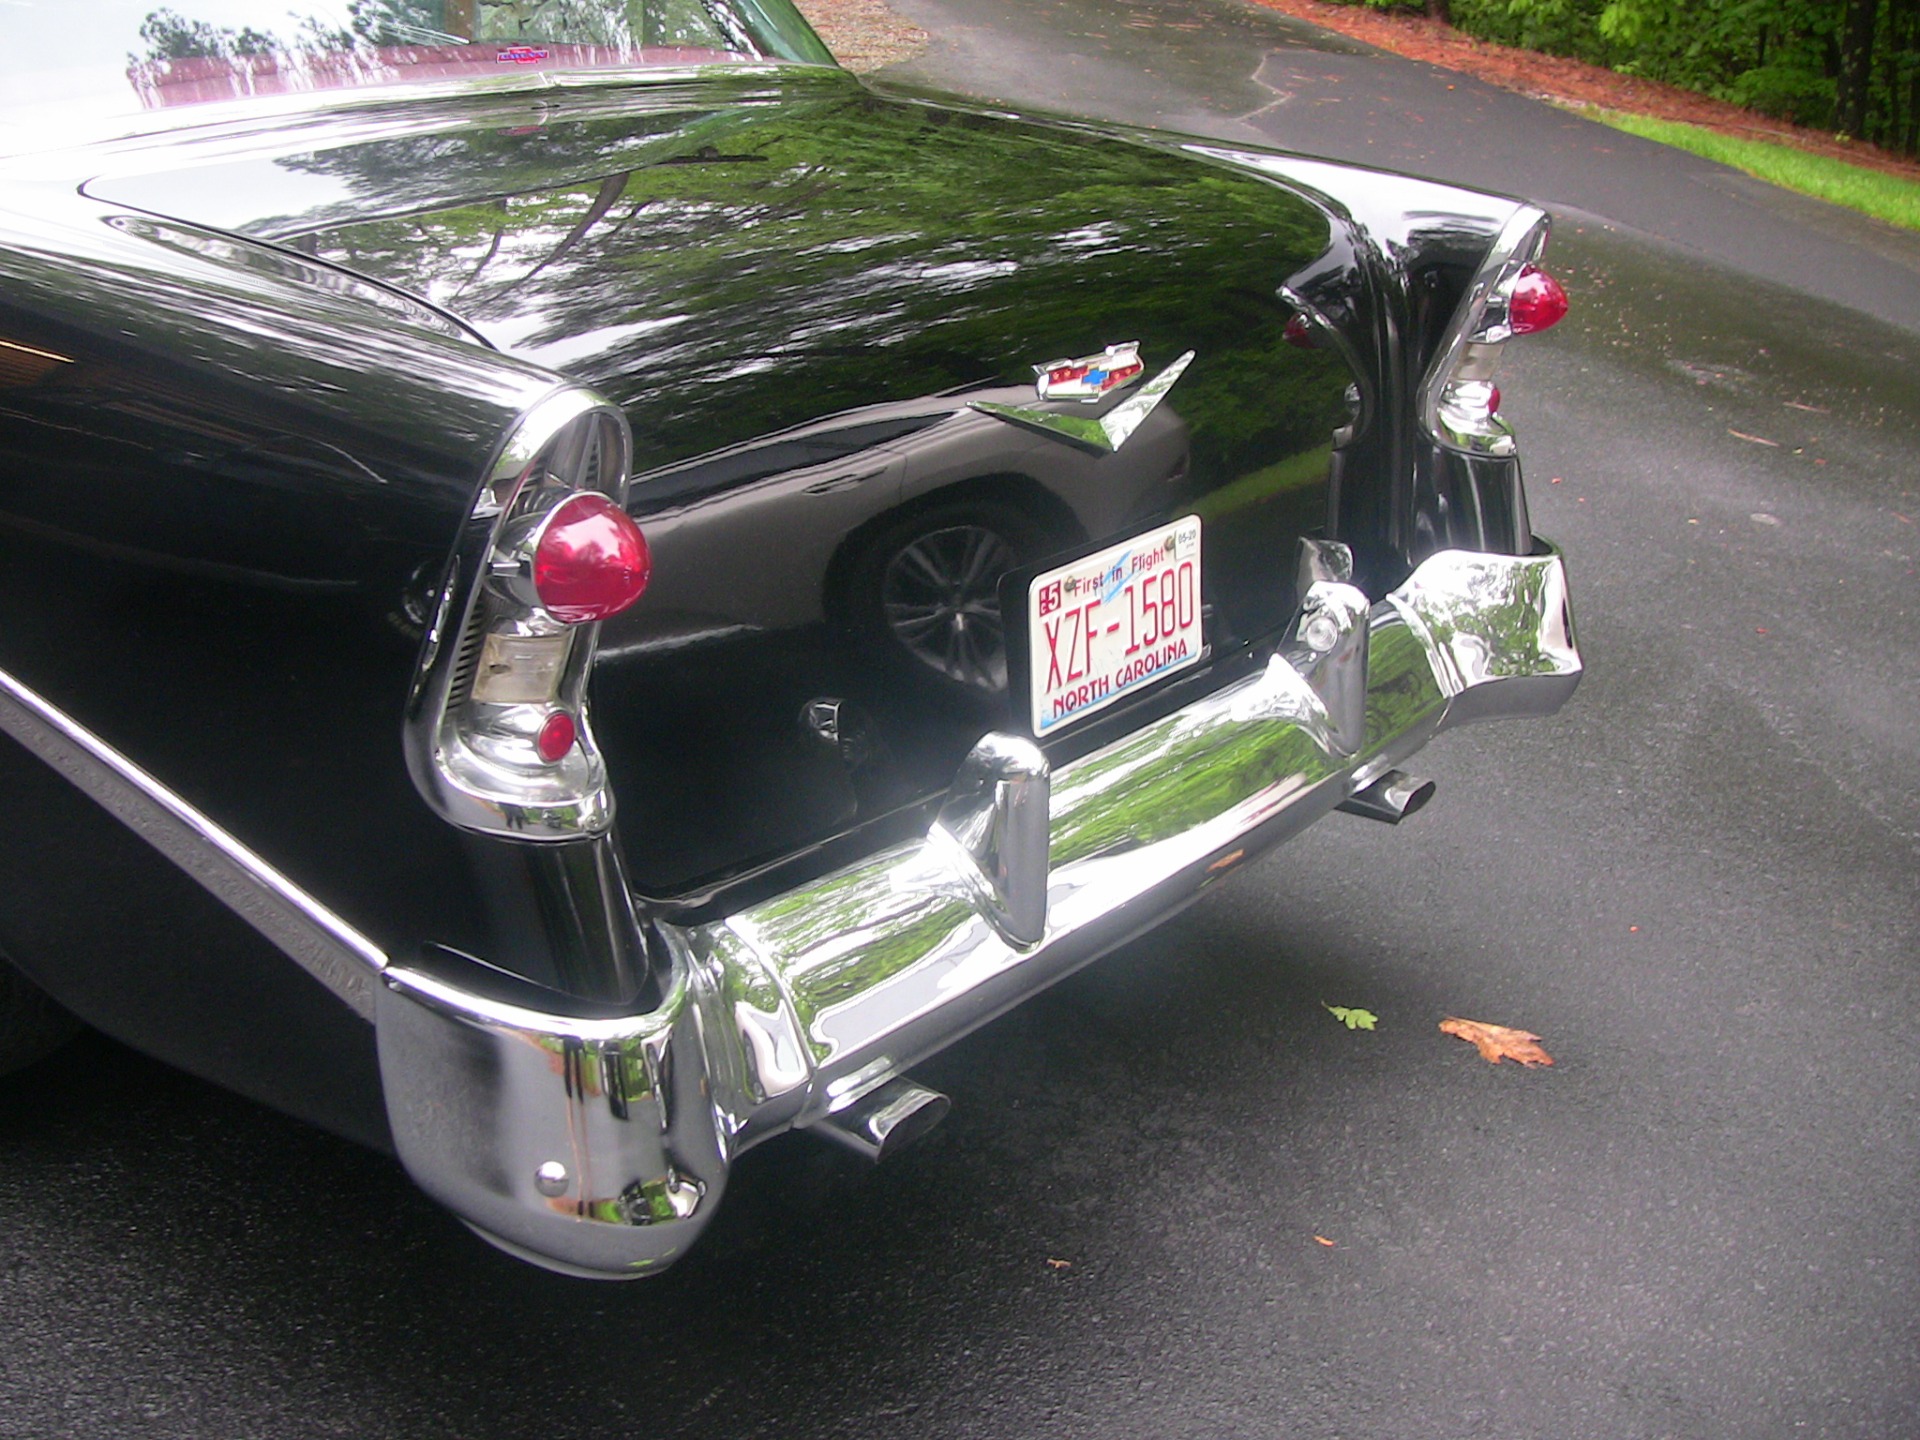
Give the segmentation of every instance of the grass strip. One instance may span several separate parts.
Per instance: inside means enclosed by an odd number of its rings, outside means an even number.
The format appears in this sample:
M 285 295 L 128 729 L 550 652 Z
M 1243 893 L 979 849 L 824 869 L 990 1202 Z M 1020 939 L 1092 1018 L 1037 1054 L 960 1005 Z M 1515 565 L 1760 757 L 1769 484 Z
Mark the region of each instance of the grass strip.
M 1588 106 L 1580 108 L 1588 117 L 1627 132 L 1688 151 L 1788 189 L 1855 210 L 1895 225 L 1920 231 L 1920 183 L 1776 143 L 1731 136 L 1697 126 Z

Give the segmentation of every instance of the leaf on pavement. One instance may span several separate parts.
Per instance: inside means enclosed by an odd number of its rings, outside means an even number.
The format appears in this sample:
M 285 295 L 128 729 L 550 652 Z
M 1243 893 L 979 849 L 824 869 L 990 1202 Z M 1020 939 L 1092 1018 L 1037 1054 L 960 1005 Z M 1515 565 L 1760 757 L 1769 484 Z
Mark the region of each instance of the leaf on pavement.
M 1330 1005 L 1323 1001 L 1323 1007 L 1351 1030 L 1357 1029 L 1374 1030 L 1379 1018 L 1371 1012 L 1364 1009 Z
M 1498 1063 L 1504 1059 L 1512 1059 L 1526 1066 L 1553 1065 L 1552 1057 L 1539 1045 L 1541 1037 L 1522 1030 L 1449 1016 L 1439 1023 L 1442 1032 L 1474 1043 L 1483 1058 L 1492 1063 Z

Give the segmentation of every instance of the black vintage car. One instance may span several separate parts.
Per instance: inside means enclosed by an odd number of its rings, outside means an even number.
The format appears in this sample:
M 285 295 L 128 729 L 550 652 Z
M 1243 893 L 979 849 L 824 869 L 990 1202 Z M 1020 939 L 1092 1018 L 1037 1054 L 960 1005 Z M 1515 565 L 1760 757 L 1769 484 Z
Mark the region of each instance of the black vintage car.
M 35 1060 L 76 1017 L 155 1055 L 378 1147 L 487 1240 L 557 1271 L 625 1278 L 667 1265 L 706 1225 L 741 1150 L 796 1126 L 879 1157 L 927 1128 L 946 1102 L 908 1077 L 916 1061 L 1192 899 L 1224 873 L 1336 808 L 1395 821 L 1432 790 L 1397 767 L 1445 726 L 1557 710 L 1580 678 L 1561 556 L 1534 535 L 1492 372 L 1506 340 L 1560 318 L 1541 212 L 1517 202 L 1299 157 L 1008 114 L 847 76 L 784 0 L 15 0 L 0 111 L 0 763 L 13 820 L 0 834 L 0 1066 Z

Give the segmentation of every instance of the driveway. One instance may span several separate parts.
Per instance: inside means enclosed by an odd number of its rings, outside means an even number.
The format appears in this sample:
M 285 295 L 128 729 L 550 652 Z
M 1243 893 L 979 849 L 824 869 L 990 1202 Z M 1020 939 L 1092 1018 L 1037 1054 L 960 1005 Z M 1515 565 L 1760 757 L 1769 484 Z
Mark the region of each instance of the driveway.
M 1207 134 L 1427 176 L 1544 202 L 1558 214 L 1604 217 L 1741 271 L 1911 329 L 1920 329 L 1920 235 L 1793 194 L 1712 162 L 1644 140 L 1464 75 L 1396 57 L 1240 0 L 894 0 L 895 9 L 930 32 L 931 42 L 919 58 L 883 73 L 946 89 L 1114 120 Z

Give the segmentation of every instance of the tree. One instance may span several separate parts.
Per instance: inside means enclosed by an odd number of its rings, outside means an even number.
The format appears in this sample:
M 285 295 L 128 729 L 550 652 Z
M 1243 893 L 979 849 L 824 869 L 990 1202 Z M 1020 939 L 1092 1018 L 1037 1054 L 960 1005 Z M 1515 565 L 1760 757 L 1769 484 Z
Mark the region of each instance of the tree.
M 145 55 L 132 57 L 135 63 L 150 63 L 189 58 L 224 58 L 272 54 L 279 48 L 271 35 L 245 27 L 239 29 L 216 27 L 204 21 L 189 20 L 171 9 L 161 8 L 148 13 L 138 31 L 139 38 L 149 47 Z
M 1452 22 L 1469 34 L 1494 41 L 1568 56 L 1695 90 L 1798 123 L 1831 128 L 1909 154 L 1920 153 L 1920 0 L 1449 0 Z
M 1863 138 L 1867 134 L 1872 84 L 1873 51 L 1880 0 L 1842 0 L 1842 16 L 1839 28 L 1836 118 L 1839 130 L 1849 135 Z

